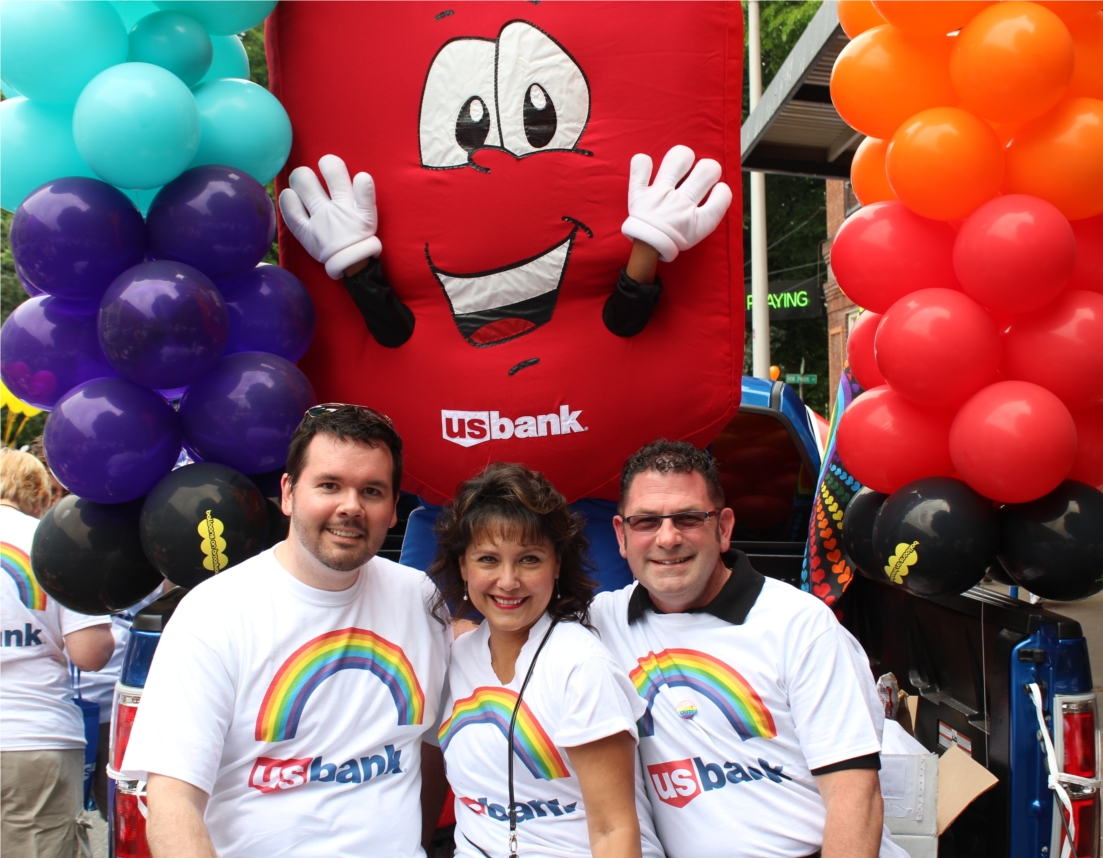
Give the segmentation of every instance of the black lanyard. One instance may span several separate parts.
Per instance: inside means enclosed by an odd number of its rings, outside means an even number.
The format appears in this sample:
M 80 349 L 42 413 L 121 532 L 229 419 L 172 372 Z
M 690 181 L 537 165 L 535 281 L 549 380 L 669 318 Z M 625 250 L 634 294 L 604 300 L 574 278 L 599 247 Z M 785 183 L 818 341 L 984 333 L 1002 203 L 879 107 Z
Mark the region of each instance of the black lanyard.
M 516 819 L 513 776 L 514 762 L 514 729 L 522 703 L 522 697 L 527 686 L 533 675 L 537 659 L 548 640 L 558 621 L 554 618 L 534 654 L 525 678 L 519 690 L 509 726 L 507 739 L 508 745 L 508 785 L 509 815 L 509 858 L 518 858 L 517 850 Z

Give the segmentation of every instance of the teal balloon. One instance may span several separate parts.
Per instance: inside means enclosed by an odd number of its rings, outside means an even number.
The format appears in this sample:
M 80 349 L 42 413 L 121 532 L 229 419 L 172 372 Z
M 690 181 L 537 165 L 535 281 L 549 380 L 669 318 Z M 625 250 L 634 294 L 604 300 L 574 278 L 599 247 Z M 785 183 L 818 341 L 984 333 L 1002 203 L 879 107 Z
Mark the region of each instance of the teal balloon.
M 153 201 L 161 187 L 151 189 L 144 189 L 138 190 L 134 189 L 122 191 L 135 205 L 144 218 L 147 215 Z
M 201 117 L 202 133 L 198 152 L 190 166 L 214 164 L 230 166 L 245 171 L 263 185 L 271 180 L 283 166 L 289 154 L 292 140 L 291 123 L 285 110 L 276 98 L 264 88 L 248 81 L 236 79 L 220 79 L 195 87 L 194 93 Z
M 0 76 L 22 95 L 43 102 L 73 104 L 90 80 L 105 69 L 126 61 L 128 47 L 126 33 L 121 19 L 110 3 L 85 0 L 4 0 L 0 5 Z
M 73 134 L 77 148 L 86 163 L 106 182 L 124 189 L 151 189 L 169 182 L 186 169 L 198 150 L 200 137 L 199 111 L 190 89 L 175 75 L 161 67 L 145 63 L 127 62 L 96 75 L 81 94 L 73 114 Z
M 18 97 L 0 101 L 0 207 L 14 212 L 30 192 L 48 181 L 69 176 L 96 177 L 82 159 L 75 145 L 72 132 L 72 107 L 67 105 L 50 105 Z
M 0 92 L 2 92 L 5 98 L 9 99 L 19 97 L 21 94 L 12 86 L 4 80 L 0 79 Z
M 159 11 L 151 0 L 110 0 L 111 4 L 122 19 L 125 28 L 128 32 L 144 17 Z
M 276 5 L 276 0 L 219 0 L 215 3 L 208 0 L 155 0 L 155 4 L 161 9 L 177 11 L 190 15 L 200 21 L 211 35 L 229 35 L 245 32 L 263 21 Z
M 239 37 L 235 35 L 226 36 L 210 36 L 213 48 L 213 59 L 210 67 L 200 83 L 223 78 L 236 78 L 248 80 L 250 76 L 250 71 L 248 55 Z
M 176 75 L 186 86 L 191 87 L 200 81 L 210 68 L 213 56 L 212 42 L 203 26 L 195 19 L 182 13 L 170 11 L 158 11 L 141 19 L 129 33 L 129 61 L 147 63 L 162 67 Z

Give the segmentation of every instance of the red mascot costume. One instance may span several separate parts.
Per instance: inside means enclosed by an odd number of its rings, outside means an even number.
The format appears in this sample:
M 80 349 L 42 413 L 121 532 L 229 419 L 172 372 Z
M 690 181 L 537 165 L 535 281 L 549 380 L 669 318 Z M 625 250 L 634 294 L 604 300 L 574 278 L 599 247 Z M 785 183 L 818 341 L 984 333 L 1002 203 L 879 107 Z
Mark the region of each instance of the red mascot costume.
M 660 435 L 707 445 L 738 410 L 743 352 L 742 224 L 738 205 L 724 217 L 738 184 L 743 40 L 739 4 L 474 2 L 457 4 L 311 2 L 280 4 L 268 21 L 267 42 L 272 88 L 292 118 L 291 177 L 281 173 L 280 262 L 303 280 L 317 305 L 319 334 L 301 364 L 322 401 L 364 403 L 391 416 L 406 445 L 404 488 L 438 504 L 490 461 L 517 461 L 545 473 L 568 498 L 617 498 L 619 470 L 628 454 Z

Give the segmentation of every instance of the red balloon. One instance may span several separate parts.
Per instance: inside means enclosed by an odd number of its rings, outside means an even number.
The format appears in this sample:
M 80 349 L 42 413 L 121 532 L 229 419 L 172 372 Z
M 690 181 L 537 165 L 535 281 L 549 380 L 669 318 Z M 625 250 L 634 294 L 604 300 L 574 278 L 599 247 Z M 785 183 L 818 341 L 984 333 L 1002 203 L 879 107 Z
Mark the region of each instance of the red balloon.
M 950 476 L 953 472 L 953 463 L 950 456 L 949 434 L 953 413 L 947 410 L 919 406 L 887 387 L 879 387 L 859 395 L 843 412 L 836 432 L 837 448 L 845 468 L 864 485 L 888 494 L 912 480 L 928 476 Z
M 953 421 L 949 441 L 953 463 L 960 477 L 978 493 L 1001 503 L 1022 503 L 1041 497 L 1056 488 L 1067 476 L 1076 456 L 1076 428 L 1069 410 L 1056 396 L 1039 386 L 1021 381 L 1004 381 L 986 387 L 962 406 Z
M 848 362 L 853 376 L 864 389 L 868 390 L 887 384 L 877 365 L 874 353 L 874 338 L 882 315 L 870 311 L 866 311 L 860 314 L 849 334 L 846 345 Z
M 955 408 L 992 381 L 1000 366 L 1001 345 L 999 332 L 993 319 L 979 304 L 962 292 L 949 289 L 926 289 L 914 292 L 897 301 L 884 316 L 877 330 L 875 341 L 875 353 L 878 367 L 893 390 L 921 405 L 939 408 Z
M 954 249 L 954 267 L 962 290 L 989 310 L 1012 315 L 1038 309 L 1053 300 L 1067 285 L 1077 257 L 1077 242 L 1070 223 L 1056 207 L 1040 198 L 1017 194 L 995 198 L 979 207 L 964 223 L 958 233 Z
M 1083 482 L 1094 487 L 1103 487 L 1103 405 L 1095 408 L 1072 412 L 1072 416 L 1077 432 L 1077 448 L 1076 457 L 1067 478 Z
M 1067 288 L 1072 289 L 1083 289 L 1103 293 L 1103 213 L 1090 218 L 1072 221 L 1071 225 L 1077 242 L 1077 252 L 1075 264 Z
M 1069 409 L 1078 410 L 1092 407 L 1103 402 L 1103 294 L 1082 290 L 1065 290 L 1055 301 L 1038 311 L 1018 318 L 1003 336 L 1003 357 L 1001 372 L 1005 378 L 1031 382 L 1049 390 L 1062 400 Z
M 864 207 L 846 220 L 835 237 L 831 249 L 831 266 L 842 291 L 859 306 L 882 314 L 905 294 L 924 288 L 959 288 L 953 268 L 953 247 L 957 232 L 945 223 L 927 219 L 913 213 L 899 201 L 889 201 Z

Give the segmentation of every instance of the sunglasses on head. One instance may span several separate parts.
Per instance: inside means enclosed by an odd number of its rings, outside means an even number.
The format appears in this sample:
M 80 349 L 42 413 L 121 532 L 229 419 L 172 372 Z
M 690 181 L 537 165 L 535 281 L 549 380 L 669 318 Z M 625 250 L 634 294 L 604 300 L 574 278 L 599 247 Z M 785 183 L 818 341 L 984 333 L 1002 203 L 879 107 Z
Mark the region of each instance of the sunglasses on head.
M 703 526 L 709 518 L 719 515 L 720 510 L 710 511 L 690 511 L 664 515 L 646 514 L 641 514 L 624 517 L 624 521 L 633 532 L 642 533 L 650 533 L 658 531 L 664 519 L 670 519 L 675 528 L 681 531 L 697 529 Z
M 350 410 L 362 413 L 375 420 L 393 428 L 393 423 L 388 416 L 366 406 L 343 403 L 325 403 L 310 407 L 304 412 L 304 417 L 316 418 L 326 414 L 335 413 L 345 410 Z

